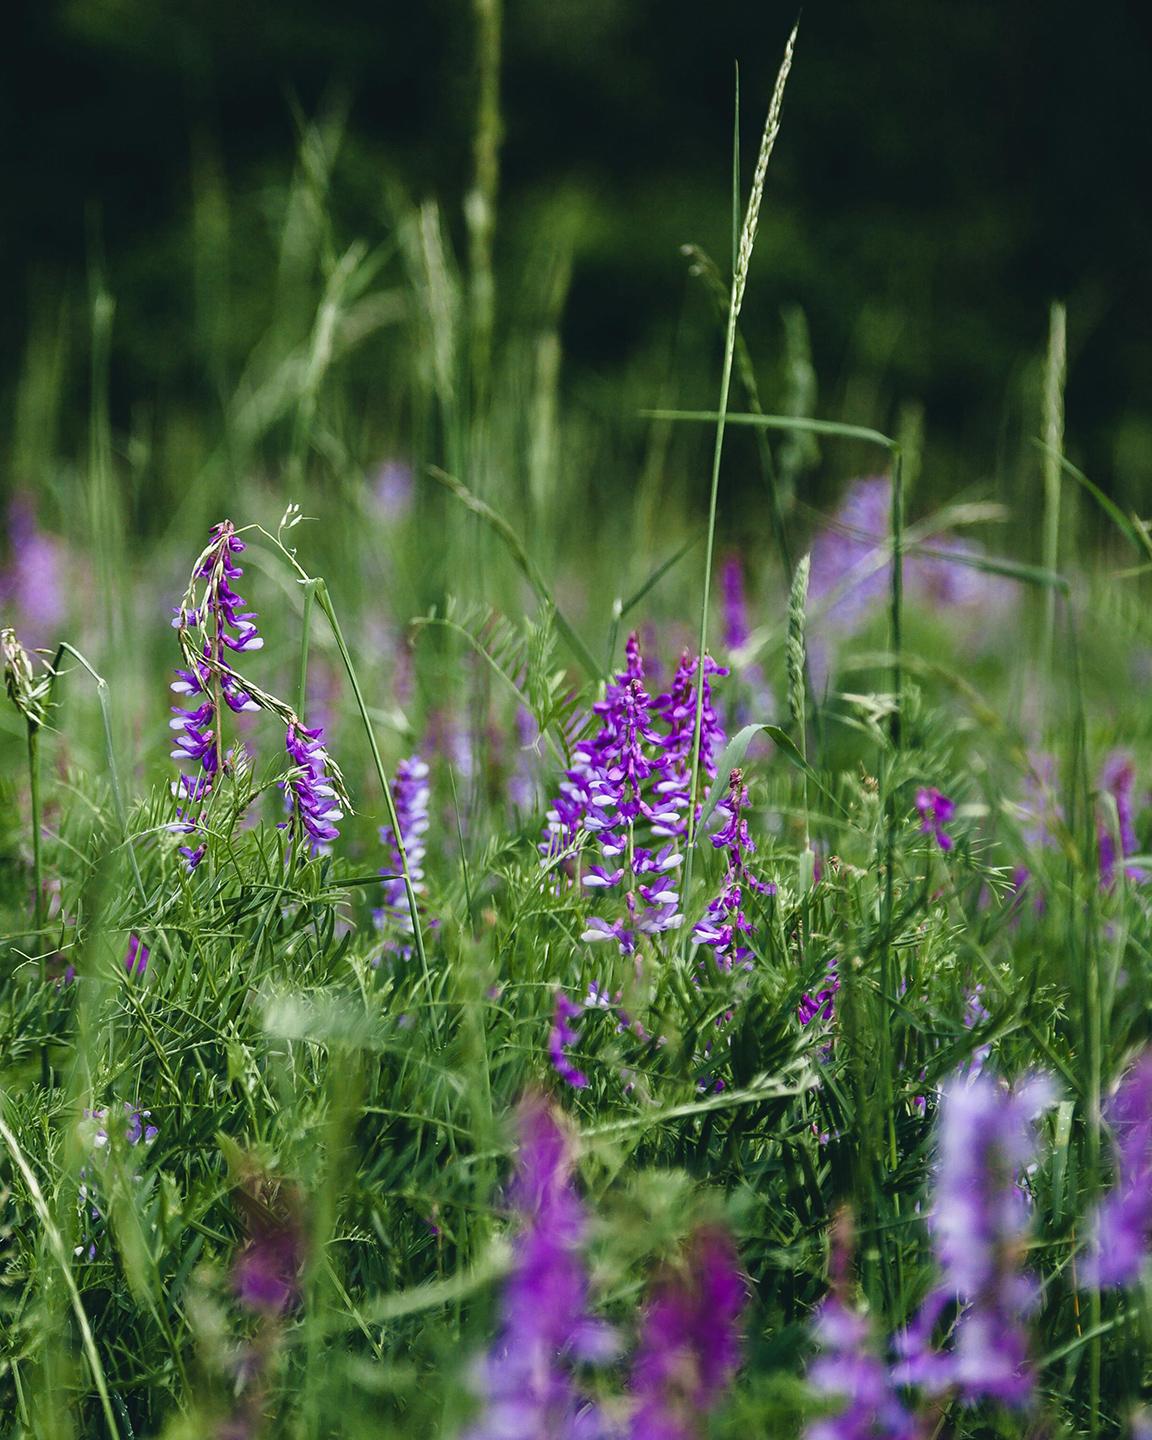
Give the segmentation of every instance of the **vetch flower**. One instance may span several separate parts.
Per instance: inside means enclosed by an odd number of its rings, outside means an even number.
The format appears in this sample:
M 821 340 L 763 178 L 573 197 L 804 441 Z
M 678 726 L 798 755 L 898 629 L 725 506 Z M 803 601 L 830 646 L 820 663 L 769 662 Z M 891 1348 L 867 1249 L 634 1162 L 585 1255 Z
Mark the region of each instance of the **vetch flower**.
M 1114 828 L 1110 817 L 1103 813 L 1099 815 L 1097 825 L 1100 879 L 1102 885 L 1110 886 L 1114 881 L 1117 862 L 1135 853 L 1139 847 L 1133 821 L 1133 791 L 1135 783 L 1135 771 L 1131 757 L 1121 751 L 1114 751 L 1107 759 L 1101 771 L 1099 786 L 1101 793 L 1110 796 L 1114 804 L 1116 823 Z M 1143 881 L 1147 874 L 1140 866 L 1124 866 L 1126 876 L 1133 881 Z
M 915 806 L 920 816 L 920 832 L 934 837 L 941 850 L 947 852 L 953 848 L 954 841 L 944 828 L 953 818 L 955 811 L 955 802 L 937 789 L 930 787 L 921 787 L 916 794 Z
M 530 1097 L 520 1104 L 517 1172 L 510 1199 L 521 1223 L 514 1243 L 513 1264 L 502 1294 L 499 1335 L 481 1365 L 478 1380 L 483 1402 L 483 1417 L 466 1431 L 464 1440 L 589 1440 L 603 1433 L 596 1409 L 580 1397 L 571 1372 L 574 1362 L 607 1359 L 615 1349 L 611 1333 L 587 1315 L 587 1276 L 582 1252 L 586 1226 L 584 1209 L 572 1183 L 573 1156 L 566 1136 L 551 1108 L 539 1097 Z
M 1152 1049 L 1145 1052 L 1123 1078 L 1105 1114 L 1112 1135 L 1116 1177 L 1113 1189 L 1100 1203 L 1091 1222 L 1089 1247 L 1084 1271 L 1086 1283 L 1104 1287 L 1133 1286 L 1141 1279 L 1152 1242 Z
M 125 969 L 129 976 L 141 977 L 145 974 L 150 956 L 150 948 L 142 942 L 134 931 L 130 936 L 124 960 Z
M 89 1151 L 89 1158 L 79 1173 L 80 1182 L 77 1193 L 80 1234 L 80 1243 L 74 1248 L 74 1254 L 90 1261 L 95 1259 L 98 1249 L 97 1240 L 104 1223 L 104 1176 L 111 1155 L 114 1132 L 110 1130 L 108 1112 L 104 1107 L 84 1111 L 82 1131 Z M 151 1111 L 138 1109 L 125 1100 L 120 1132 L 129 1146 L 150 1146 L 159 1134 L 158 1128 L 150 1123 Z
M 841 986 L 836 970 L 836 962 L 834 959 L 829 965 L 824 987 L 814 994 L 804 993 L 797 1010 L 797 1014 L 800 1024 L 805 1027 L 818 1020 L 825 1021 L 830 1020 L 833 1016 L 835 995 Z
M 708 1415 L 717 1407 L 738 1367 L 740 1354 L 739 1319 L 745 1303 L 745 1290 L 730 1237 L 719 1227 L 702 1227 L 692 1235 L 681 1263 L 668 1271 L 653 1286 L 642 1317 L 640 1337 L 632 1367 L 630 1389 L 636 1401 L 628 1431 L 629 1440 L 696 1440 L 703 1435 Z
M 712 837 L 713 846 L 726 852 L 726 867 L 724 884 L 720 893 L 709 905 L 704 916 L 693 929 L 693 939 L 712 949 L 717 966 L 723 970 L 732 970 L 735 965 L 748 967 L 752 952 L 744 940 L 754 929 L 743 908 L 744 887 L 765 894 L 775 894 L 775 887 L 754 877 L 747 868 L 747 858 L 756 852 L 742 813 L 748 797 L 741 770 L 733 769 L 730 774 L 728 800 L 717 809 L 726 819 L 724 825 Z
M 53 644 L 66 614 L 64 576 L 68 560 L 64 542 L 40 529 L 31 497 L 18 495 L 11 502 L 8 513 L 8 564 L 0 574 L 0 606 L 9 611 L 17 628 L 32 648 Z
M 399 762 L 393 784 L 393 799 L 402 843 L 414 892 L 419 897 L 426 893 L 424 864 L 431 792 L 428 766 L 417 753 Z M 373 914 L 378 929 L 401 932 L 407 939 L 401 944 L 390 938 L 385 947 L 407 956 L 411 954 L 411 946 L 408 942 L 414 933 L 410 906 L 403 875 L 400 846 L 390 825 L 380 829 L 380 840 L 388 851 L 388 862 L 380 873 L 385 877 L 383 905 Z
M 911 1325 L 897 1340 L 902 1360 L 896 1378 L 936 1393 L 953 1387 L 968 1404 L 987 1399 L 1022 1408 L 1032 1401 L 1034 1386 L 1026 1321 L 1036 1299 L 1036 1283 L 1020 1268 L 1030 1226 L 1030 1209 L 1018 1181 L 1035 1151 L 1034 1119 L 1054 1098 L 1049 1080 L 1039 1076 L 1010 1091 L 987 1075 L 954 1078 L 941 1093 L 939 1159 L 931 1226 L 940 1278 Z M 932 1343 L 933 1332 L 947 1311 L 959 1307 L 949 1350 L 936 1350 Z
M 589 1082 L 587 1076 L 571 1063 L 565 1052 L 566 1048 L 578 1043 L 579 1037 L 571 1022 L 582 1014 L 583 1007 L 571 1001 L 562 990 L 557 990 L 554 1015 L 548 1043 L 549 1058 L 558 1075 L 573 1088 L 585 1088 Z
M 332 842 L 339 834 L 336 824 L 343 816 L 330 757 L 323 744 L 323 732 L 319 727 L 311 729 L 293 722 L 289 724 L 286 734 L 286 750 L 295 767 L 285 782 L 285 796 L 290 814 L 297 819 L 302 828 L 312 854 L 328 853 Z

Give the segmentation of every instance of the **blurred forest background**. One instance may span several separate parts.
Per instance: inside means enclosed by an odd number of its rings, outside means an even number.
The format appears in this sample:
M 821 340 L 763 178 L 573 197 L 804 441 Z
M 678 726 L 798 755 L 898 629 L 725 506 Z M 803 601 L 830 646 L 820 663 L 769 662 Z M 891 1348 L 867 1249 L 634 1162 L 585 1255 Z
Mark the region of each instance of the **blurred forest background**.
M 815 414 L 889 427 L 923 416 L 925 490 L 1011 485 L 1036 418 L 1050 300 L 1069 304 L 1068 454 L 1126 506 L 1146 507 L 1152 436 L 1152 124 L 1152 10 L 1133 1 L 1013 0 L 809 0 L 773 167 L 743 323 L 769 409 L 781 407 L 782 356 L 806 324 L 816 382 Z M 340 245 L 357 236 L 386 252 L 403 208 L 435 196 L 462 254 L 475 108 L 476 13 L 468 1 L 268 0 L 42 0 L 10 11 L 0 111 L 4 132 L 0 391 L 14 448 L 4 488 L 42 489 L 35 456 L 84 452 L 94 292 L 110 295 L 110 413 L 118 451 L 142 455 L 133 524 L 150 526 L 147 476 L 159 422 L 194 450 L 196 425 L 233 389 L 277 302 L 266 278 L 282 250 L 283 197 L 298 166 L 301 127 L 319 117 L 339 139 L 324 200 Z M 558 309 L 563 404 L 617 419 L 647 403 L 713 404 L 719 340 L 714 311 L 680 250 L 696 241 L 725 267 L 730 243 L 733 62 L 740 61 L 746 187 L 766 102 L 795 6 L 742 0 L 508 0 L 503 16 L 501 181 L 496 246 L 498 336 L 513 331 L 534 304 Z M 357 391 L 387 454 L 405 432 L 395 335 L 357 351 Z M 812 478 L 814 502 L 830 503 L 844 475 L 828 467 Z M 62 403 L 37 403 L 49 384 Z

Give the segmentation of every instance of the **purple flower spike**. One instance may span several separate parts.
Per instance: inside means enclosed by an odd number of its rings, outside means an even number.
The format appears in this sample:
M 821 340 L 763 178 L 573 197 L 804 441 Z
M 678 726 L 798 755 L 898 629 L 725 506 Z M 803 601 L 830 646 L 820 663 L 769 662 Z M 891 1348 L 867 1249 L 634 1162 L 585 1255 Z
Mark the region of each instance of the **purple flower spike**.
M 1104 1287 L 1135 1286 L 1144 1270 L 1152 1240 L 1152 1050 L 1145 1052 L 1121 1082 L 1106 1115 L 1113 1137 L 1116 1177 L 1115 1186 L 1099 1206 L 1091 1224 L 1085 1279 L 1088 1284 Z
M 1115 751 L 1107 759 L 1101 772 L 1099 784 L 1100 791 L 1111 796 L 1115 804 L 1117 825 L 1115 830 L 1103 814 L 1098 817 L 1099 866 L 1101 884 L 1107 887 L 1114 882 L 1117 861 L 1136 853 L 1138 846 L 1133 819 L 1133 791 L 1135 783 L 1135 771 L 1131 757 L 1121 751 Z M 1141 881 L 1147 878 L 1145 870 L 1138 866 L 1125 866 L 1125 874 L 1130 880 Z M 1117 839 L 1121 848 L 1117 855 Z
M 40 529 L 33 502 L 29 496 L 17 496 L 12 500 L 8 513 L 8 536 L 9 564 L 0 575 L 0 605 L 11 612 L 16 627 L 32 648 L 49 645 L 57 638 L 59 628 L 65 617 L 66 606 L 63 580 L 68 561 L 65 543 Z
M 750 969 L 752 951 L 743 939 L 753 933 L 753 927 L 743 909 L 743 894 L 745 888 L 764 894 L 775 894 L 775 886 L 758 880 L 747 868 L 747 860 L 755 851 L 742 811 L 749 801 L 741 770 L 734 769 L 729 776 L 729 793 L 725 802 L 716 808 L 726 822 L 712 837 L 713 846 L 726 852 L 725 880 L 721 892 L 708 906 L 704 916 L 693 929 L 693 938 L 699 943 L 712 949 L 718 968 L 731 971 L 735 965 Z
M 842 1211 L 833 1227 L 830 1294 L 820 1307 L 815 1324 L 815 1334 L 821 1352 L 808 1369 L 808 1381 L 818 1398 L 831 1406 L 831 1412 L 808 1424 L 804 1440 L 912 1440 L 916 1433 L 914 1421 L 899 1399 L 890 1371 L 883 1359 L 869 1319 L 855 1307 L 850 1292 L 850 1220 Z
M 170 690 L 186 699 L 186 706 L 173 706 L 170 727 L 175 733 L 173 758 L 192 767 L 173 784 L 173 795 L 178 799 L 177 822 L 170 828 L 188 836 L 202 829 L 202 811 L 226 761 L 219 708 L 221 698 L 229 710 L 238 714 L 260 708 L 232 671 L 232 656 L 259 649 L 264 645 L 252 614 L 233 586 L 243 572 L 233 557 L 246 549 L 229 519 L 211 528 L 209 543 L 199 559 L 190 589 L 173 622 L 187 648 L 190 629 L 200 631 L 199 650 L 189 668 L 178 669 Z M 205 856 L 204 842 L 178 847 L 190 870 L 195 868 Z
M 708 1415 L 718 1405 L 738 1367 L 740 1354 L 739 1321 L 745 1300 L 744 1283 L 737 1266 L 735 1250 L 726 1232 L 718 1228 L 702 1228 L 692 1236 L 683 1265 L 654 1284 L 643 1318 L 640 1338 L 632 1369 L 631 1389 L 637 1401 L 628 1432 L 629 1440 L 699 1440 Z
M 829 966 L 825 986 L 814 994 L 805 993 L 796 1012 L 800 1023 L 804 1028 L 818 1020 L 827 1021 L 833 1017 L 835 995 L 841 986 L 836 971 L 836 963 L 834 959 Z
M 299 1227 L 290 1219 L 262 1222 L 253 1237 L 236 1259 L 232 1273 L 232 1282 L 237 1297 L 246 1308 L 267 1315 L 280 1314 L 290 1308 L 299 1298 L 299 1275 L 303 1258 L 303 1245 Z
M 426 892 L 424 865 L 431 793 L 428 766 L 417 754 L 399 762 L 393 785 L 393 797 L 400 834 L 414 891 L 419 897 Z M 410 939 L 413 934 L 411 910 L 403 877 L 399 843 L 390 825 L 380 829 L 380 840 L 388 850 L 388 863 L 381 873 L 387 877 L 384 887 L 384 905 L 373 914 L 376 925 L 381 930 L 398 930 Z M 386 948 L 407 956 L 411 955 L 411 945 L 388 939 Z
M 145 974 L 150 956 L 150 948 L 142 942 L 137 934 L 132 933 L 129 940 L 124 960 L 125 970 L 129 976 L 135 975 L 141 977 Z
M 896 1373 L 899 1382 L 920 1385 L 932 1394 L 954 1387 L 967 1404 L 989 1399 L 1021 1409 L 1034 1397 L 1034 1375 L 1029 1359 L 1026 1318 L 1035 1304 L 1036 1285 L 1019 1267 L 1030 1225 L 1028 1201 L 1018 1182 L 1034 1151 L 1033 1118 L 1053 1101 L 1051 1084 L 1037 1077 L 1011 1092 L 986 1075 L 955 1079 L 942 1091 L 938 1171 L 932 1227 L 940 1279 L 908 1330 L 897 1339 L 903 1362 Z M 933 1351 L 932 1334 L 946 1310 L 959 1305 L 950 1351 Z
M 579 1037 L 571 1022 L 583 1014 L 583 1007 L 572 1002 L 563 991 L 557 991 L 554 1015 L 549 1037 L 548 1050 L 551 1062 L 558 1075 L 570 1086 L 579 1089 L 588 1086 L 588 1077 L 571 1063 L 565 1052 L 566 1048 L 578 1043 Z
M 572 1157 L 569 1143 L 553 1111 L 541 1098 L 530 1097 L 521 1104 L 519 1116 L 520 1147 L 511 1199 L 521 1221 L 512 1266 L 502 1297 L 500 1334 L 482 1364 L 478 1378 L 485 1409 L 480 1421 L 465 1432 L 465 1440 L 596 1440 L 605 1433 L 595 1409 L 579 1397 L 570 1369 L 574 1361 L 608 1359 L 616 1347 L 610 1333 L 587 1316 L 587 1280 L 582 1252 L 585 1228 L 584 1210 L 572 1184 Z
M 318 727 L 313 729 L 290 724 L 286 733 L 286 749 L 297 770 L 285 781 L 285 795 L 290 813 L 297 816 L 312 854 L 330 853 L 331 843 L 340 835 L 335 822 L 344 817 L 339 805 L 339 795 L 331 775 L 331 760 L 323 745 L 323 731 Z
M 946 852 L 953 848 L 954 841 L 944 828 L 953 818 L 955 811 L 955 802 L 937 789 L 930 787 L 922 787 L 917 791 L 915 804 L 920 817 L 920 832 L 933 836 L 941 849 Z

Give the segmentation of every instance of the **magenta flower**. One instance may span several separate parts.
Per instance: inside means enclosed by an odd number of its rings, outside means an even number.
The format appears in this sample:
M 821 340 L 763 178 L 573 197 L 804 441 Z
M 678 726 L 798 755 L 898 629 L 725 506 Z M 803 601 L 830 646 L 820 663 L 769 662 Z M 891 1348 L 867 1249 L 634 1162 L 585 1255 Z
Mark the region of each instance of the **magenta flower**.
M 921 787 L 916 794 L 915 806 L 920 816 L 920 832 L 933 836 L 941 849 L 946 852 L 953 848 L 954 841 L 944 828 L 952 819 L 955 811 L 955 802 L 937 789 L 929 787 Z
M 633 1362 L 630 1387 L 635 1403 L 628 1432 L 629 1440 L 699 1440 L 708 1417 L 722 1399 L 738 1367 L 740 1354 L 739 1319 L 745 1303 L 745 1289 L 730 1236 L 720 1228 L 704 1227 L 692 1235 L 683 1262 L 654 1283 L 642 1318 L 640 1339 Z

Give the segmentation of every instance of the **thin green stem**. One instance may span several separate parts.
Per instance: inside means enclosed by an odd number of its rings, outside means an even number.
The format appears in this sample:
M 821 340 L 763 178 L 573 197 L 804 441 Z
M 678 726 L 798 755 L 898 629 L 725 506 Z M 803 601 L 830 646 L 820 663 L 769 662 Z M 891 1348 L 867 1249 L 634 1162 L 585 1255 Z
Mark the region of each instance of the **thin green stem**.
M 30 722 L 27 727 L 27 748 L 30 794 L 34 899 L 34 921 L 39 943 L 45 919 L 42 854 L 42 806 L 40 780 L 39 726 Z M 41 959 L 41 982 L 45 977 L 45 960 L 42 952 Z

